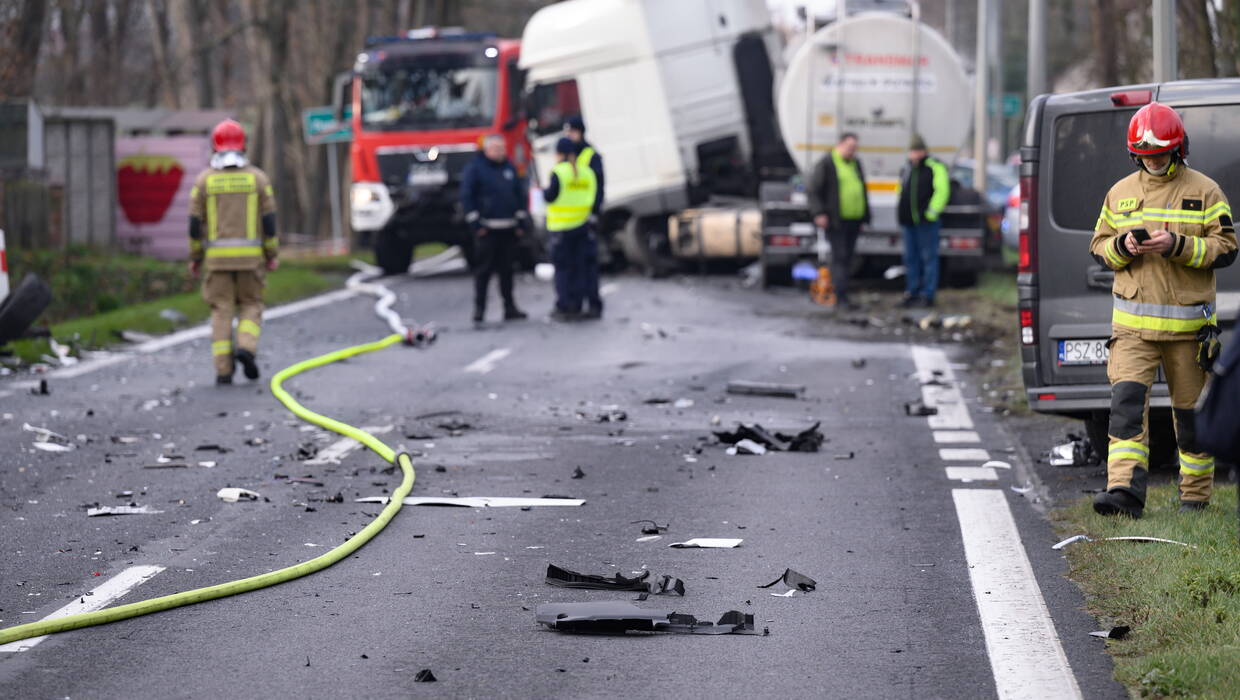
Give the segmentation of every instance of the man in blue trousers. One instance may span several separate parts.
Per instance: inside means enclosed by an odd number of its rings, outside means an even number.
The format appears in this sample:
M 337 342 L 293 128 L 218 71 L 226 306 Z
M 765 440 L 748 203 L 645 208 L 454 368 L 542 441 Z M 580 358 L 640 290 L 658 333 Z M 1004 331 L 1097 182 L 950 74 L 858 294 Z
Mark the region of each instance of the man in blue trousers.
M 549 185 L 543 192 L 547 205 L 546 226 L 550 237 L 552 258 L 555 269 L 556 302 L 550 318 L 561 321 L 569 321 L 581 318 L 583 304 L 591 294 L 591 266 L 597 269 L 597 240 L 589 225 L 596 197 L 597 183 L 591 168 L 578 162 L 578 148 L 571 139 L 564 137 L 557 142 L 556 151 L 557 163 L 551 173 Z
M 909 160 L 901 173 L 897 217 L 903 230 L 904 248 L 904 263 L 906 271 L 906 291 L 902 304 L 906 308 L 921 306 L 933 307 L 939 280 L 939 250 L 940 216 L 950 197 L 950 180 L 946 166 L 928 154 L 926 144 L 920 135 L 913 135 L 908 154 Z

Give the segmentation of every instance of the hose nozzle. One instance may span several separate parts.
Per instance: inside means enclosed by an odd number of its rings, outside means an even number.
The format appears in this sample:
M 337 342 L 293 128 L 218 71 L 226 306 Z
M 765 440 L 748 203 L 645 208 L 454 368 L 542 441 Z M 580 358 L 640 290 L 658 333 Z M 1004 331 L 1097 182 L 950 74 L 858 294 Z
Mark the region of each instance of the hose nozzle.
M 437 330 L 432 326 L 407 326 L 405 334 L 404 343 L 409 346 L 414 347 L 425 347 L 434 343 L 437 338 Z

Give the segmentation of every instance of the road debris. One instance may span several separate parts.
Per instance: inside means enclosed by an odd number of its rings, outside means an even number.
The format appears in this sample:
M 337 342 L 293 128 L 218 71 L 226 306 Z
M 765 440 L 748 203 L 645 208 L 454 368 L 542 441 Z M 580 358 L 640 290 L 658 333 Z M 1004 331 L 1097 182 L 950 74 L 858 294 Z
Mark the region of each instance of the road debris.
M 903 404 L 907 416 L 927 416 L 938 415 L 938 407 L 928 406 L 919 401 L 910 402 Z
M 166 308 L 161 310 L 158 314 L 160 318 L 168 321 L 176 325 L 181 325 L 187 323 L 189 319 L 183 312 L 173 308 Z
M 738 441 L 726 450 L 727 454 L 732 455 L 764 455 L 768 451 L 766 447 L 750 439 L 746 438 Z
M 807 593 L 815 590 L 817 584 L 815 580 L 797 572 L 787 567 L 785 572 L 778 578 L 767 584 L 759 586 L 757 588 L 770 588 L 778 583 L 782 582 L 795 591 L 799 591 Z
M 75 449 L 72 441 L 67 437 L 44 427 L 34 426 L 28 423 L 23 423 L 23 431 L 35 433 L 33 447 L 40 450 L 50 452 L 67 452 Z
M 695 403 L 693 399 L 685 398 L 677 398 L 673 403 L 673 407 L 677 409 L 684 409 L 688 408 L 693 407 Z
M 662 526 L 651 520 L 640 520 L 636 521 L 633 521 L 629 524 L 643 524 L 641 531 L 642 535 L 655 535 L 660 534 L 668 530 L 671 524 Z
M 1197 549 L 1196 545 L 1168 539 L 1148 536 L 1118 536 L 1095 539 L 1083 534 L 1080 534 L 1067 538 L 1051 546 L 1055 550 L 1060 550 L 1069 545 L 1078 542 L 1124 541 L 1141 542 L 1152 542 L 1172 544 L 1182 546 L 1188 548 Z
M 636 539 L 635 542 L 640 543 L 655 541 L 662 539 L 662 535 L 647 535 Z
M 1096 637 L 1120 640 L 1124 639 L 1131 630 L 1130 626 L 1123 625 L 1114 627 L 1109 630 L 1105 630 L 1090 632 L 1089 635 Z
M 644 571 L 636 577 L 626 577 L 618 572 L 611 577 L 592 574 L 583 574 L 548 564 L 545 579 L 546 583 L 557 587 L 598 590 L 635 591 L 658 595 L 685 595 L 685 586 L 681 579 L 666 575 L 651 578 L 651 571 Z
M 1098 464 L 1101 460 L 1088 437 L 1069 433 L 1066 436 L 1068 442 L 1052 447 L 1049 452 L 1048 463 L 1052 466 L 1064 467 L 1079 466 L 1092 466 Z
M 581 479 L 585 477 L 586 473 L 582 470 L 580 466 L 576 466 L 574 470 L 570 477 L 572 479 Z
M 237 502 L 240 500 L 246 500 L 255 501 L 260 498 L 260 494 L 256 492 L 245 489 L 233 487 L 220 488 L 217 493 L 217 497 L 226 502 Z
M 423 669 L 418 671 L 414 678 L 414 682 L 437 682 L 437 679 L 430 669 Z
M 991 460 L 986 462 L 981 466 L 984 468 L 988 468 L 1011 469 L 1012 467 L 1010 463 L 997 460 Z
M 628 417 L 626 412 L 614 406 L 603 407 L 603 412 L 599 413 L 596 418 L 597 422 L 602 423 L 625 422 Z
M 403 505 L 418 506 L 493 507 L 517 507 L 564 506 L 580 506 L 585 504 L 586 500 L 563 497 L 524 498 L 519 497 L 408 497 L 403 500 Z M 353 499 L 359 503 L 387 503 L 389 499 L 386 495 Z
M 727 385 L 727 393 L 731 394 L 791 398 L 798 398 L 805 390 L 805 386 L 801 385 L 741 380 L 730 380 Z
M 796 434 L 787 434 L 780 432 L 772 433 L 759 424 L 739 423 L 734 431 L 714 431 L 713 433 L 722 443 L 735 445 L 739 447 L 746 442 L 754 443 L 769 450 L 799 452 L 817 452 L 825 439 L 819 428 L 820 421 Z M 747 452 L 747 454 L 764 454 L 764 450 Z M 737 454 L 730 450 L 728 454 Z
M 153 509 L 147 506 L 123 505 L 121 506 L 105 506 L 90 508 L 87 511 L 87 516 L 90 517 L 124 515 L 152 514 L 159 514 L 165 511 Z
M 579 603 L 557 603 L 538 605 L 535 611 L 537 622 L 557 631 L 572 633 L 624 634 L 630 631 L 643 632 L 662 632 L 678 634 L 721 635 L 726 634 L 757 635 L 753 615 L 735 611 L 724 612 L 717 623 L 699 622 L 695 616 L 678 613 L 674 610 L 641 608 L 628 601 L 606 601 Z
M 722 538 L 693 538 L 683 542 L 678 542 L 667 545 L 672 548 L 734 548 L 739 546 L 743 541 L 743 539 Z
M 862 357 L 863 358 L 855 358 L 851 361 L 852 367 L 859 369 L 865 368 L 867 364 L 867 359 Z

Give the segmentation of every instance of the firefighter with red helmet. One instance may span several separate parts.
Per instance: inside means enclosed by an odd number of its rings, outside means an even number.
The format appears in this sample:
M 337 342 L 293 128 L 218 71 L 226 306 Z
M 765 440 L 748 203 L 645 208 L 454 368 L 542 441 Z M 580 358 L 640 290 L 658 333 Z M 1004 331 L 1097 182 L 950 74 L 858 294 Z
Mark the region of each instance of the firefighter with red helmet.
M 1127 148 L 1138 170 L 1115 184 L 1106 195 L 1089 251 L 1102 266 L 1114 270 L 1112 331 L 1107 368 L 1112 390 L 1107 468 L 1108 488 L 1094 499 L 1094 509 L 1098 514 L 1142 517 L 1149 464 L 1148 414 L 1150 388 L 1159 368 L 1163 369 L 1170 392 L 1180 475 L 1180 512 L 1202 510 L 1209 504 L 1215 461 L 1196 444 L 1193 409 L 1219 348 L 1214 270 L 1230 265 L 1237 257 L 1237 242 L 1229 203 L 1215 181 L 1186 165 L 1189 142 L 1180 116 L 1167 105 L 1152 103 L 1140 108 L 1129 122 Z
M 209 168 L 197 177 L 191 191 L 189 240 L 191 273 L 195 278 L 205 269 L 202 294 L 211 308 L 212 352 L 217 384 L 231 384 L 236 362 L 240 363 L 247 378 L 255 381 L 260 375 L 256 359 L 263 307 L 262 295 L 265 284 L 265 272 L 277 268 L 278 239 L 276 228 L 276 206 L 271 183 L 263 171 L 249 164 L 245 154 L 246 138 L 244 127 L 230 118 L 217 125 L 211 134 L 213 151 Z M 233 317 L 238 318 L 235 347 L 233 340 Z

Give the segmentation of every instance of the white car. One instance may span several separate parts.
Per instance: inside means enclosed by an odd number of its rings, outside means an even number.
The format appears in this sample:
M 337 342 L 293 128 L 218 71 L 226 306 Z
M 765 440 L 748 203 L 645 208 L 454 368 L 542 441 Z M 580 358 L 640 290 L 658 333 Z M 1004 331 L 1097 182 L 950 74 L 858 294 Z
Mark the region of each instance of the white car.
M 1018 249 L 1019 243 L 1020 217 L 1020 186 L 1012 187 L 1007 197 L 1004 212 L 1004 217 L 1001 224 L 1001 234 L 1003 246 L 1014 250 Z

